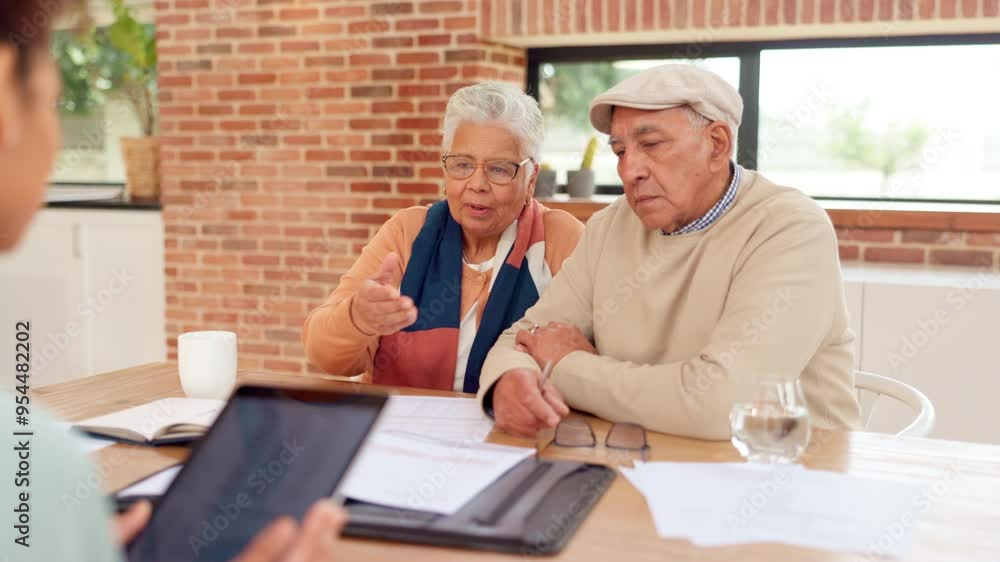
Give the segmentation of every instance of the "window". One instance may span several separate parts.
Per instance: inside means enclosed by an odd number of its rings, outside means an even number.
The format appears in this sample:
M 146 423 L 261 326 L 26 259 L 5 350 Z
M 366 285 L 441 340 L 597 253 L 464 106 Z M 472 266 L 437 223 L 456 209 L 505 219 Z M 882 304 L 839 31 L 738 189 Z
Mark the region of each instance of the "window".
M 142 136 L 142 128 L 140 120 L 123 85 L 123 74 L 127 71 L 125 54 L 111 46 L 108 36 L 108 27 L 114 19 L 108 0 L 93 0 L 87 4 L 96 27 L 90 30 L 59 30 L 54 33 L 52 49 L 63 80 L 63 92 L 59 104 L 63 141 L 50 180 L 54 183 L 124 183 L 125 176 L 119 140 L 123 137 Z M 133 15 L 146 26 L 151 27 L 152 16 L 151 2 L 144 0 L 128 0 Z
M 811 49 L 763 51 L 761 55 L 758 168 L 777 182 L 795 186 L 814 196 L 947 200 L 1000 200 L 1000 61 L 1000 45 L 963 45 Z
M 542 159 L 557 170 L 560 183 L 568 170 L 577 168 L 586 140 L 595 133 L 586 118 L 591 97 L 630 74 L 658 63 L 677 62 L 705 66 L 739 88 L 745 103 L 743 122 L 738 133 L 738 161 L 783 184 L 794 186 L 817 198 L 1000 202 L 1000 35 L 909 38 L 845 39 L 669 46 L 536 49 L 529 51 L 529 91 L 537 92 L 547 125 Z M 603 140 L 594 165 L 600 193 L 621 193 L 621 183 L 615 171 L 615 160 Z M 701 58 L 690 58 L 694 46 Z

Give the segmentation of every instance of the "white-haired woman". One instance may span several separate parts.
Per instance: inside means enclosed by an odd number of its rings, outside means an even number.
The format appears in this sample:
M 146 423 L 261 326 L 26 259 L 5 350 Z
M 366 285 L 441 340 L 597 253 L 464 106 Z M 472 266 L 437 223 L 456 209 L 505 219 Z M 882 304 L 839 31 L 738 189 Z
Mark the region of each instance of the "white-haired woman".
M 533 304 L 579 241 L 584 226 L 567 212 L 546 209 L 533 198 L 544 122 L 536 101 L 511 84 L 488 82 L 459 89 L 450 99 L 445 112 L 442 162 L 445 172 L 445 199 L 426 207 L 412 207 L 399 212 L 382 226 L 326 302 L 309 315 L 304 326 L 304 344 L 311 363 L 329 373 L 349 376 L 364 373 L 364 380 L 382 384 L 477 392 L 481 363 L 497 338 Z

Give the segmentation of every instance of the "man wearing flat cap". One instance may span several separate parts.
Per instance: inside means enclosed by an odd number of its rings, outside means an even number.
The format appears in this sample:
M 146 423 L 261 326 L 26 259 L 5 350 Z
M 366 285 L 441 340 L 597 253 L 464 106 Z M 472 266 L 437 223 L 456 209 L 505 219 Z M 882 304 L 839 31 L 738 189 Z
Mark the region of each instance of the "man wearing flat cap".
M 651 430 L 704 439 L 729 439 L 729 414 L 741 384 L 761 374 L 800 379 L 813 428 L 858 428 L 859 410 L 853 386 L 853 335 L 849 328 L 835 232 L 824 210 L 799 190 L 779 186 L 731 161 L 743 107 L 739 93 L 717 75 L 691 65 L 671 64 L 649 69 L 627 79 L 592 100 L 589 119 L 597 130 L 608 135 L 626 195 L 591 217 L 581 242 L 537 303 L 497 341 L 482 367 L 479 395 L 485 409 L 507 433 L 526 436 L 555 425 L 573 407 L 615 422 L 635 422 Z M 552 365 L 548 382 L 540 377 L 546 365 Z

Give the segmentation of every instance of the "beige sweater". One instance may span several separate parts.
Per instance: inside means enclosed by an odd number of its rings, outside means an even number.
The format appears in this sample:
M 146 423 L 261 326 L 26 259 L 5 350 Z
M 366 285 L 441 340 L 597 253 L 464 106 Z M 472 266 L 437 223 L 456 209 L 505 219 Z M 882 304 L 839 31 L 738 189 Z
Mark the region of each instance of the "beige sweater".
M 849 329 L 835 233 L 827 215 L 813 200 L 796 190 L 778 186 L 753 171 L 745 171 L 733 207 L 707 230 L 669 237 L 646 229 L 622 197 L 590 218 L 581 241 L 551 285 L 525 317 L 503 334 L 486 359 L 480 381 L 480 400 L 492 401 L 492 386 L 505 371 L 518 367 L 538 368 L 531 356 L 513 349 L 516 331 L 558 320 L 575 325 L 595 344 L 599 356 L 579 351 L 568 354 L 555 367 L 551 378 L 570 406 L 612 421 L 634 421 L 651 430 L 705 439 L 729 439 L 728 418 L 738 381 L 752 373 L 799 374 L 814 428 L 858 428 L 859 409 L 853 387 L 853 334 Z

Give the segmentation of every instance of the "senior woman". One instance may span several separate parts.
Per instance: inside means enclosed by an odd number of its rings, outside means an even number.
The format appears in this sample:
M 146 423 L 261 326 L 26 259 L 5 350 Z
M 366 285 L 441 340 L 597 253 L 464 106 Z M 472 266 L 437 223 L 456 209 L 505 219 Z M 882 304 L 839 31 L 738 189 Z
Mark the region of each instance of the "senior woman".
M 476 393 L 481 365 L 498 336 L 534 304 L 579 240 L 584 226 L 567 212 L 546 209 L 533 198 L 544 122 L 536 101 L 512 85 L 488 82 L 459 89 L 449 100 L 444 119 L 442 164 L 445 172 L 444 199 L 429 206 L 404 209 L 385 222 L 327 300 L 307 317 L 304 328 L 304 345 L 311 363 L 327 372 L 347 377 L 363 373 L 366 382 Z

